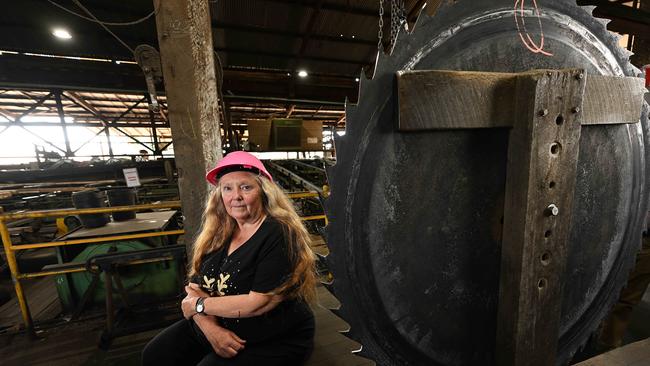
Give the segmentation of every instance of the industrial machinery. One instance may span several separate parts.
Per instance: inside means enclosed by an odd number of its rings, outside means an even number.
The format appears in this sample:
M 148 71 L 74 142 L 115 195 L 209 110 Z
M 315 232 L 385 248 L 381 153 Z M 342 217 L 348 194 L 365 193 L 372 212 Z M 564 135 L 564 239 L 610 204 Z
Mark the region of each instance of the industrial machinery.
M 114 293 L 128 294 L 129 303 L 140 303 L 172 298 L 178 295 L 179 287 L 179 263 L 168 261 L 125 266 L 114 272 L 115 283 Z M 64 311 L 70 314 L 79 313 L 86 307 L 97 305 L 103 306 L 105 299 L 105 280 L 98 272 L 84 271 L 82 272 L 58 275 L 56 279 L 57 290 Z M 177 236 L 165 237 L 134 238 L 94 244 L 59 247 L 57 254 L 61 263 L 74 263 L 84 266 L 96 257 L 111 254 L 124 254 L 156 248 L 162 248 L 176 243 Z M 63 236 L 60 240 L 91 239 L 98 237 L 135 234 L 146 232 L 178 229 L 177 211 L 141 212 L 133 219 L 127 221 L 113 222 L 106 226 L 92 229 L 82 228 Z
M 580 7 L 572 0 L 548 0 L 540 3 L 506 0 L 459 0 L 443 2 L 434 16 L 421 15 L 411 33 L 400 32 L 390 56 L 379 54 L 372 80 L 361 77 L 359 104 L 346 106 L 346 136 L 336 138 L 337 164 L 327 170 L 332 196 L 325 202 L 329 220 L 327 240 L 331 252 L 327 261 L 334 275 L 332 290 L 342 304 L 335 312 L 351 325 L 346 335 L 362 344 L 359 355 L 375 360 L 378 365 L 494 365 L 496 345 L 504 207 L 509 130 L 504 128 L 407 132 L 398 132 L 397 72 L 404 70 L 459 70 L 514 73 L 537 69 L 583 68 L 588 75 L 637 76 L 638 72 L 628 61 L 629 53 L 617 46 L 617 38 L 606 30 L 606 21 L 591 16 L 592 7 Z M 583 127 L 580 140 L 566 259 L 558 329 L 556 364 L 566 364 L 591 336 L 618 296 L 640 247 L 640 236 L 648 200 L 648 104 L 641 112 L 641 123 Z

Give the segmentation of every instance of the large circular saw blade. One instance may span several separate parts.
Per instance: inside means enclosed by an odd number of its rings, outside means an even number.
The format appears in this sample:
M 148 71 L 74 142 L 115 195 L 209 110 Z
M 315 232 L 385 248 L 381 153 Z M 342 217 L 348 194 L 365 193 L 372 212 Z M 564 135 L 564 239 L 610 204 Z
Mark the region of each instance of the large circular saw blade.
M 604 21 L 591 17 L 591 8 L 577 7 L 573 1 L 550 0 L 538 2 L 546 49 L 554 56 L 533 53 L 522 44 L 515 21 L 512 0 L 461 0 L 445 2 L 434 17 L 421 16 L 412 34 L 400 33 L 391 56 L 379 55 L 373 80 L 361 79 L 359 105 L 347 105 L 346 135 L 336 141 L 338 163 L 327 172 L 333 193 L 326 203 L 329 219 L 327 238 L 331 253 L 327 259 L 334 276 L 333 290 L 342 304 L 337 313 L 351 325 L 347 335 L 363 344 L 361 354 L 383 365 L 494 365 L 501 244 L 500 237 L 508 140 L 508 129 L 397 133 L 395 78 L 396 71 L 425 69 L 518 72 L 534 69 L 584 68 L 590 75 L 637 76 L 638 71 L 628 63 L 628 52 L 618 48 L 617 39 L 606 30 Z M 583 126 L 564 290 L 557 360 L 565 363 L 588 338 L 618 296 L 640 244 L 641 225 L 647 205 L 647 144 L 648 109 L 645 105 L 640 125 Z M 539 24 L 535 10 L 526 8 L 524 21 L 529 25 Z M 529 27 L 533 36 L 540 28 Z

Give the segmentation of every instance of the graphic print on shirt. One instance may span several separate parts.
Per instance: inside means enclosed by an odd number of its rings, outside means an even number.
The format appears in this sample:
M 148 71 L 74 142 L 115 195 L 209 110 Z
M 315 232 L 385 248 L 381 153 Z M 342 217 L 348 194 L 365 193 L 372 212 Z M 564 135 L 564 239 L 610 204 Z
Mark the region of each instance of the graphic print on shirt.
M 230 279 L 231 275 L 227 273 L 219 273 L 219 279 L 211 278 L 206 275 L 203 276 L 201 287 L 203 288 L 212 296 L 218 295 L 219 296 L 225 296 L 226 294 L 225 290 L 229 288 L 228 280 Z
M 224 277 L 224 274 L 220 273 L 220 278 L 217 283 L 217 291 L 220 296 L 224 296 L 226 295 L 224 291 L 227 287 L 228 289 L 228 284 L 225 282 L 230 278 L 230 274 L 226 274 Z

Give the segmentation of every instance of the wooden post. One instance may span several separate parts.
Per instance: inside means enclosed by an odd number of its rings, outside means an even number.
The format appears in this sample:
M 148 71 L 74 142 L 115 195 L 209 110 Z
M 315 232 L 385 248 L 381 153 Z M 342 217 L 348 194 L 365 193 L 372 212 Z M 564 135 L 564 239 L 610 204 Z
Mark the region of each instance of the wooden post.
M 581 111 L 586 80 L 582 71 L 566 70 L 518 76 L 516 81 L 515 115 L 519 117 L 510 133 L 509 141 L 503 231 L 496 356 L 498 365 L 550 366 L 555 364 L 563 285 L 562 276 L 565 269 L 568 239 L 570 232 L 582 116 Z
M 168 108 L 168 113 L 172 134 L 182 206 L 185 219 L 186 242 L 189 248 L 200 226 L 203 207 L 208 195 L 209 186 L 205 179 L 205 172 L 213 167 L 222 154 L 218 108 L 217 86 L 215 75 L 212 36 L 208 0 L 180 0 L 178 1 L 154 1 L 157 29 Z

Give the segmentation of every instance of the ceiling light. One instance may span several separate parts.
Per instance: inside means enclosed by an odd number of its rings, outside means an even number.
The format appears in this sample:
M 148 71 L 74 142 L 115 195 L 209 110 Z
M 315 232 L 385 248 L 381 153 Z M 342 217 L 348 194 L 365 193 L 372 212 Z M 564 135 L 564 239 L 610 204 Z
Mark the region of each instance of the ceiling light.
M 352 35 L 353 40 L 355 37 L 355 35 Z
M 285 74 L 289 77 L 291 76 L 291 73 L 289 73 Z
M 307 71 L 303 70 L 301 70 L 298 72 L 298 76 L 302 78 L 304 78 L 308 76 L 308 75 Z
M 58 38 L 68 40 L 66 39 L 71 39 L 72 37 L 69 31 L 65 29 L 61 28 L 55 28 L 57 29 L 53 29 L 52 34 L 53 35 Z
M 355 81 L 358 82 L 361 80 L 359 78 L 355 78 Z

